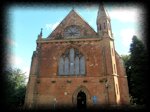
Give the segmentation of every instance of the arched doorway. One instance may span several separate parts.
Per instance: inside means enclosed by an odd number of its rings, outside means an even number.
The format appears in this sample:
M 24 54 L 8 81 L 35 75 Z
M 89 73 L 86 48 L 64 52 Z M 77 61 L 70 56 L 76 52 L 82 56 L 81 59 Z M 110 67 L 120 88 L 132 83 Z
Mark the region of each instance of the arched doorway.
M 86 108 L 86 102 L 87 104 L 86 99 L 86 94 L 84 92 L 80 91 L 77 96 L 77 108 L 81 109 Z

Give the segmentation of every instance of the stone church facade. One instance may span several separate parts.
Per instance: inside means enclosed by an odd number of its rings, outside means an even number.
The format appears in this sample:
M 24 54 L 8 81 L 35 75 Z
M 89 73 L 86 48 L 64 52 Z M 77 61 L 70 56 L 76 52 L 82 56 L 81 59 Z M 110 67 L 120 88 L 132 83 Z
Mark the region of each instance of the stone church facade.
M 97 32 L 94 31 L 87 22 L 86 22 L 78 15 L 73 8 L 68 15 L 64 19 L 56 28 L 47 38 L 42 38 L 42 32 L 38 35 L 36 51 L 33 52 L 32 60 L 31 65 L 29 79 L 27 86 L 25 101 L 25 106 L 28 108 L 47 107 L 47 108 L 71 106 L 72 107 L 91 107 L 95 105 L 99 106 L 106 105 L 120 105 L 129 104 L 129 96 L 127 78 L 122 60 L 116 51 L 115 52 L 114 40 L 111 28 L 110 18 L 105 8 L 100 4 L 97 17 Z

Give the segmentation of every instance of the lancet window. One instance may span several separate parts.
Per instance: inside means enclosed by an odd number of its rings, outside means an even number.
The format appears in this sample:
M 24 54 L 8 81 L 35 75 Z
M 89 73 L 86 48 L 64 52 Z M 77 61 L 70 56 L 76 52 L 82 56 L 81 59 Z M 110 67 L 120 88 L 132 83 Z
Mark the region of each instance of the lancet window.
M 79 76 L 81 75 L 85 75 L 85 58 L 78 50 L 74 48 L 69 48 L 71 49 L 68 49 L 64 52 L 66 53 L 63 53 L 59 60 L 58 69 L 58 75 L 71 75 L 69 76 L 75 75 Z

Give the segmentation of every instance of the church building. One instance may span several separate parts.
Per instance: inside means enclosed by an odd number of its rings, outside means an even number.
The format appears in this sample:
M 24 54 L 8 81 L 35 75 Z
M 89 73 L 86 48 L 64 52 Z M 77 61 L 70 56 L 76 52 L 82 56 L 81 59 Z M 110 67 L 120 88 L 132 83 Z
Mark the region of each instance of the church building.
M 108 105 L 124 105 L 129 104 L 129 95 L 127 78 L 123 62 L 121 58 L 115 49 L 114 40 L 111 27 L 111 21 L 109 16 L 106 10 L 103 5 L 100 5 L 98 10 L 97 17 L 97 32 L 95 32 L 91 26 L 79 16 L 73 8 L 70 12 L 47 38 L 42 38 L 42 32 L 38 35 L 38 39 L 36 41 L 37 45 L 36 49 L 33 53 L 28 83 L 26 92 L 25 101 L 25 107 L 30 108 L 37 108 L 41 107 L 44 108 L 71 107 L 88 107 Z

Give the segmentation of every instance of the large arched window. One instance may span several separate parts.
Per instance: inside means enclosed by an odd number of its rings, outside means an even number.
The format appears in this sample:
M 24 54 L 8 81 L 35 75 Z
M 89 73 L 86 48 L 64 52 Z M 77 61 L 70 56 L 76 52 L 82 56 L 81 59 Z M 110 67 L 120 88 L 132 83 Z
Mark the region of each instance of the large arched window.
M 71 49 L 68 49 L 64 52 L 66 53 L 63 53 L 59 60 L 58 69 L 58 75 L 80 75 L 78 76 L 83 75 L 85 75 L 85 58 L 78 50 L 74 48 L 69 48 Z

